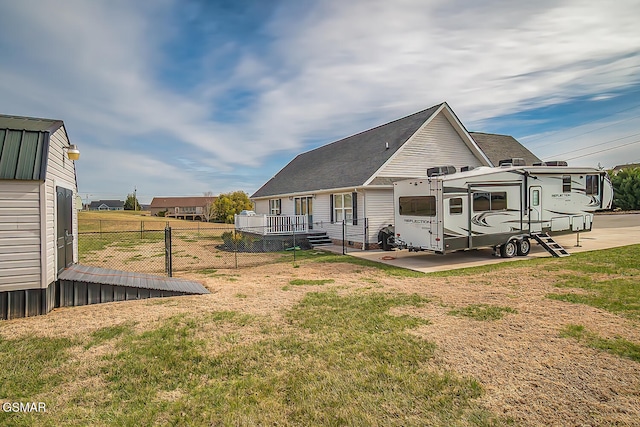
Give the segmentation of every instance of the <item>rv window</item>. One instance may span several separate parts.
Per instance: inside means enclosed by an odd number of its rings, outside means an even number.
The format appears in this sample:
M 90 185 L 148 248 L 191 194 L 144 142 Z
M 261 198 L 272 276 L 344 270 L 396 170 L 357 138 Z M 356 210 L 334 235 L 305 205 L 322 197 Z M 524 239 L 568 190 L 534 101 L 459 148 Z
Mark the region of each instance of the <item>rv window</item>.
M 586 178 L 586 194 L 589 195 L 598 195 L 599 193 L 599 175 L 587 175 Z
M 450 214 L 461 214 L 462 212 L 462 198 L 454 198 L 450 199 Z
M 473 210 L 477 212 L 482 211 L 490 211 L 490 193 L 474 193 L 473 198 Z
M 571 191 L 571 176 L 563 176 L 563 193 L 570 193 Z
M 501 210 L 506 210 L 507 208 L 506 192 L 495 192 L 491 193 L 491 209 L 492 211 Z
M 532 199 L 532 205 L 535 206 L 539 206 L 540 204 L 539 195 L 540 197 L 540 191 L 538 190 L 533 190 Z
M 399 197 L 399 211 L 400 215 L 423 216 L 436 216 L 436 203 L 435 196 L 416 196 L 412 197 Z
M 475 212 L 490 211 L 507 210 L 507 197 L 506 192 L 493 192 L 491 193 L 474 193 L 473 198 L 473 209 Z

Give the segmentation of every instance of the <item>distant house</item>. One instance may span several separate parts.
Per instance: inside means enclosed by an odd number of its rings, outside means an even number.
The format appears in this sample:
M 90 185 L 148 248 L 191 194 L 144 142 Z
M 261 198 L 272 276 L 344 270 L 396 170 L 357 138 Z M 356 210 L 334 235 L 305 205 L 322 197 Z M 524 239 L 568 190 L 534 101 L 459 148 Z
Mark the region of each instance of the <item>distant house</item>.
M 624 169 L 627 169 L 640 168 L 640 163 L 631 163 L 629 164 L 619 165 L 615 166 L 612 170 L 612 174 L 615 175 L 620 171 Z
M 116 200 L 100 200 L 96 201 L 92 201 L 87 209 L 94 211 L 96 210 L 101 211 L 119 211 L 124 210 L 124 201 Z
M 202 221 L 207 221 L 207 207 L 214 203 L 217 197 L 210 197 L 203 196 L 199 197 L 154 197 L 149 207 L 152 216 L 162 216 L 179 219 Z
M 47 313 L 56 305 L 56 283 L 59 273 L 78 260 L 78 248 L 77 244 L 78 228 L 76 203 L 77 197 L 76 168 L 71 153 L 78 153 L 76 147 L 71 145 L 63 121 L 0 115 L 0 319 L 28 316 Z
M 523 156 L 529 164 L 540 160 L 510 136 L 468 132 L 446 102 L 430 108 L 298 155 L 251 196 L 255 205 L 256 217 L 238 219 L 256 228 L 261 220 L 266 234 L 289 233 L 290 224 L 296 224 L 296 231 L 323 232 L 337 244 L 344 239 L 355 246 L 367 248 L 377 248 L 377 236 L 380 229 L 394 222 L 393 183 L 403 179 L 426 176 L 427 168 L 451 164 L 459 170 L 463 167 L 497 166 L 499 160 Z M 343 221 L 348 225 L 346 232 L 341 225 Z

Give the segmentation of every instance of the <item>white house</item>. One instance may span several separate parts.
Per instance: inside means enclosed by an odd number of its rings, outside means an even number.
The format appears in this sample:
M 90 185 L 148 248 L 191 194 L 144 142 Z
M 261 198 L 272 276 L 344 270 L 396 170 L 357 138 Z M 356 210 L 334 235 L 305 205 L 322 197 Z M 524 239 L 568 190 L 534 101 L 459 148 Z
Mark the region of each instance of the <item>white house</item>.
M 0 115 L 0 319 L 4 319 L 48 313 L 55 306 L 55 285 L 59 272 L 77 260 L 77 211 L 75 207 L 77 192 L 76 168 L 72 158 L 77 159 L 79 152 L 74 145 L 70 145 L 63 121 Z
M 494 166 L 502 159 L 518 157 L 531 164 L 540 160 L 510 136 L 468 132 L 446 102 L 411 115 L 303 153 L 296 157 L 250 197 L 255 203 L 256 217 L 244 218 L 253 227 L 264 225 L 265 234 L 287 233 L 294 223 L 296 231 L 325 232 L 336 243 L 346 240 L 349 244 L 367 249 L 377 247 L 377 236 L 380 229 L 393 223 L 394 214 L 393 199 L 393 182 L 408 178 L 425 176 L 428 168 L 443 165 L 453 165 L 459 170 L 463 167 Z M 347 226 L 343 230 L 343 220 Z

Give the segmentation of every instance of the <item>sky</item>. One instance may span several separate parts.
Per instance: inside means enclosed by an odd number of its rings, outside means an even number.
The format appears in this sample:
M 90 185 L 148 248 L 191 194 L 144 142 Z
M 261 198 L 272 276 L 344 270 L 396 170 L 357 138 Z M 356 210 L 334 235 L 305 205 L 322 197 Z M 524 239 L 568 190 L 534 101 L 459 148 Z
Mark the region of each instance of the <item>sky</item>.
M 241 190 L 251 194 L 300 153 L 447 101 L 468 131 L 510 134 L 543 160 L 567 160 L 571 166 L 611 166 L 640 161 L 640 1 L 540 0 L 535 1 L 501 0 L 268 0 L 0 0 L 0 114 L 62 119 L 71 141 L 81 150 L 81 158 L 76 162 L 79 192 L 84 200 L 121 199 L 136 189 L 140 203 L 149 203 L 154 196 L 192 196 Z

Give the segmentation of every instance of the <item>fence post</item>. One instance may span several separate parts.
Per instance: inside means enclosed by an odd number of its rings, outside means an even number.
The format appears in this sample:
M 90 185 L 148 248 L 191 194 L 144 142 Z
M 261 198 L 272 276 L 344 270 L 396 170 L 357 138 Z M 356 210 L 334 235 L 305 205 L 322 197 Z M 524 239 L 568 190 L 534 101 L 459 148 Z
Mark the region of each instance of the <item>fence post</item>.
M 344 219 L 342 222 L 342 254 L 345 255 L 346 255 L 346 239 L 345 241 L 346 235 L 346 224 Z
M 293 230 L 293 260 L 295 266 L 296 258 L 296 236 L 295 234 L 296 228 L 294 225 Z
M 362 249 L 363 251 L 367 249 L 368 241 L 368 218 L 364 218 L 363 231 L 363 244 Z
M 167 222 L 165 229 L 165 272 L 168 277 L 172 277 L 172 255 L 171 232 L 171 228 Z
M 100 218 L 99 223 L 99 233 L 101 237 L 102 235 L 102 221 Z
M 238 243 L 237 232 L 234 228 L 233 236 L 234 246 L 234 251 L 235 267 L 237 270 L 238 266 Z
M 141 219 L 140 226 L 140 238 L 143 239 L 144 237 L 143 221 Z

